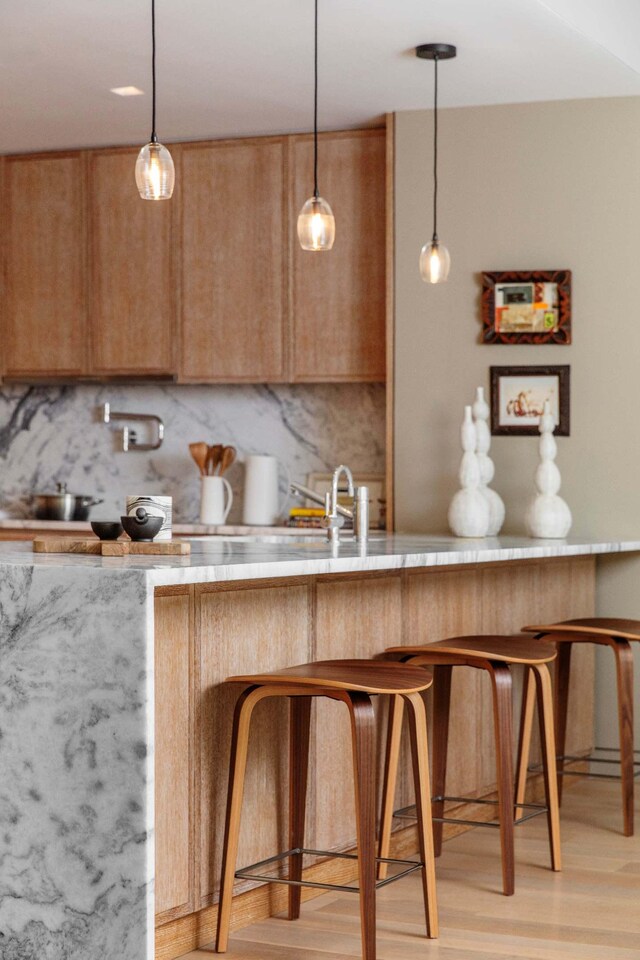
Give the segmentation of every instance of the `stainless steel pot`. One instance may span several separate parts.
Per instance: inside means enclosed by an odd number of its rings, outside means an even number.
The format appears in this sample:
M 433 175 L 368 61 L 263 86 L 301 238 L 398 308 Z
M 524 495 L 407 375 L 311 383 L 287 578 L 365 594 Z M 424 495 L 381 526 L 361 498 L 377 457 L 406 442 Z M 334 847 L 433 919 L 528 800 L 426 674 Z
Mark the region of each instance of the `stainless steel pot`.
M 76 520 L 85 522 L 88 518 L 91 507 L 100 504 L 103 500 L 90 496 L 74 495 L 67 492 L 67 485 L 62 483 L 56 483 L 56 493 L 37 494 L 33 496 L 35 519 L 65 521 Z

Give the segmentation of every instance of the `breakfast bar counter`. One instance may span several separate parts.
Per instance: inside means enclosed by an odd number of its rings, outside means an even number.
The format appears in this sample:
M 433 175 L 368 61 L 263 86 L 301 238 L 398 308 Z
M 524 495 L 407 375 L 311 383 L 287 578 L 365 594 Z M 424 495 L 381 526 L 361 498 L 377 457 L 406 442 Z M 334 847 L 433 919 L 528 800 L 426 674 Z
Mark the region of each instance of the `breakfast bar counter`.
M 525 622 L 594 615 L 596 557 L 640 551 L 640 542 L 543 541 L 509 537 L 474 541 L 446 537 L 373 535 L 366 549 L 347 541 L 335 549 L 315 538 L 262 541 L 218 537 L 193 540 L 191 557 L 107 557 L 33 554 L 27 543 L 0 543 L 0 954 L 4 960 L 169 960 L 213 939 L 233 704 L 238 691 L 222 682 L 230 674 L 271 670 L 313 659 L 379 656 L 388 645 L 424 642 L 467 633 L 517 632 Z M 278 704 L 263 704 L 257 714 L 248 771 L 239 864 L 257 861 L 282 850 L 286 827 L 286 715 Z M 343 851 L 354 845 L 353 804 L 344 737 L 337 730 L 347 720 L 336 703 L 321 703 L 314 715 L 307 846 Z M 495 781 L 491 747 L 481 739 L 469 749 L 469 714 L 488 710 L 484 679 L 470 670 L 454 687 L 449 792 L 481 797 L 491 794 Z M 593 655 L 587 648 L 577 651 L 569 742 L 571 752 L 589 752 L 593 736 Z M 279 910 L 280 900 L 246 883 L 238 885 L 236 924 Z M 400 776 L 399 803 L 412 802 L 408 776 Z M 413 834 L 408 829 L 396 836 L 405 853 L 412 853 Z

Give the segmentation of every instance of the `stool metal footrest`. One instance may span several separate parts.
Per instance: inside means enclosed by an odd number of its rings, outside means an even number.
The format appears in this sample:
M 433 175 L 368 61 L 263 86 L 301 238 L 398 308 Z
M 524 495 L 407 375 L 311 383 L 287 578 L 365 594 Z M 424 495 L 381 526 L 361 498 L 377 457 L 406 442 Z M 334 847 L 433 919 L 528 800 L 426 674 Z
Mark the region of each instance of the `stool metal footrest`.
M 297 848 L 289 850 L 248 866 L 235 872 L 235 878 L 264 882 L 278 883 L 287 885 L 359 893 L 359 887 L 355 886 L 304 880 L 293 880 L 285 877 L 256 874 L 252 872 L 285 859 L 293 855 L 308 855 L 330 859 L 337 858 L 358 861 L 358 856 L 354 854 L 341 853 L 303 848 Z M 423 868 L 424 864 L 420 861 L 386 858 L 376 858 L 376 863 L 385 863 L 391 865 L 403 865 L 405 869 L 396 874 L 376 882 L 376 890 L 384 886 Z
M 618 747 L 597 747 L 593 749 L 602 753 L 610 753 L 617 754 L 617 757 L 598 757 L 591 754 L 586 756 L 578 755 L 561 755 L 556 759 L 569 763 L 618 764 L 620 751 Z M 619 774 L 607 773 L 584 772 L 572 770 L 558 770 L 557 776 L 578 776 L 590 779 L 603 779 L 611 781 L 619 781 L 621 778 Z M 634 778 L 640 777 L 640 759 L 633 761 L 634 771 Z M 528 767 L 528 772 L 536 773 L 542 771 L 542 764 L 536 763 Z M 640 750 L 633 750 L 634 755 L 640 756 Z
M 514 826 L 518 825 L 549 811 L 546 805 L 527 803 L 514 803 L 512 807 L 520 809 L 529 809 L 533 812 L 524 814 L 514 820 Z M 487 821 L 447 817 L 432 817 L 433 822 L 457 824 L 472 826 L 499 827 L 501 822 L 495 820 Z M 432 797 L 432 802 L 439 802 L 446 801 L 463 803 L 489 805 L 497 806 L 499 801 L 493 800 L 452 796 Z M 393 816 L 398 819 L 416 820 L 416 816 L 407 812 L 414 807 L 409 806 L 394 812 Z

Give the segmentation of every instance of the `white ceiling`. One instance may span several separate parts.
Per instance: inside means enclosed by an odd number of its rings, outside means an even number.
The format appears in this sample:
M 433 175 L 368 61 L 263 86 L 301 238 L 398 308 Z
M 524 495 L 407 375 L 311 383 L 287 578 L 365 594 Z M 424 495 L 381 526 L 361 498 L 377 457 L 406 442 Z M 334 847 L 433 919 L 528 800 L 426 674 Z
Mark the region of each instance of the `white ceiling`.
M 441 105 L 452 106 L 591 97 L 640 95 L 640 0 L 320 0 L 320 125 L 327 130 L 371 124 L 386 112 L 430 106 L 432 95 L 432 66 L 412 56 L 415 44 L 432 41 L 456 43 L 459 58 L 441 66 Z M 0 153 L 145 142 L 150 128 L 150 0 L 1 0 L 0 5 Z M 158 135 L 162 141 L 303 131 L 310 128 L 312 101 L 313 0 L 156 0 L 158 48 Z M 120 99 L 109 88 L 125 85 L 141 87 L 147 95 Z

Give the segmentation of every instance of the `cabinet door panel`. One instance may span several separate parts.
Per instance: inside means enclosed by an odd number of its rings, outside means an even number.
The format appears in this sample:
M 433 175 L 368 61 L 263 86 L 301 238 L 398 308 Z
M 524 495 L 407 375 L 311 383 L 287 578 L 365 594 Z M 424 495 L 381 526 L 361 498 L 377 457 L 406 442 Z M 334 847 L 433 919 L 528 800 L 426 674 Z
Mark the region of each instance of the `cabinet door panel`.
M 7 158 L 5 168 L 5 293 L 3 311 L 4 345 L 4 368 L 7 376 L 31 375 L 44 377 L 82 374 L 85 367 L 85 289 L 84 266 L 85 229 L 83 212 L 84 194 L 84 166 L 81 153 L 40 157 Z
M 459 571 L 444 571 L 411 574 L 407 575 L 405 620 L 406 642 L 418 645 L 457 636 L 471 635 L 478 632 L 482 598 L 480 576 L 471 570 Z M 457 668 L 453 672 L 450 717 L 446 794 L 470 796 L 478 793 L 482 767 L 483 729 L 478 721 L 470 724 L 470 719 L 480 715 L 482 684 L 482 670 Z M 494 730 L 489 717 L 489 731 Z M 431 708 L 431 693 L 428 701 Z
M 317 587 L 316 648 L 314 659 L 373 658 L 401 637 L 401 584 L 399 576 L 328 582 L 319 582 Z M 351 735 L 349 714 L 345 704 L 322 698 L 316 703 L 316 721 L 315 754 L 312 775 L 315 783 L 317 829 L 315 835 L 309 830 L 311 842 L 321 849 L 342 849 L 355 843 L 355 805 Z M 378 723 L 378 770 L 382 770 L 383 732 L 387 698 L 373 697 Z M 408 767 L 404 763 L 399 774 L 399 791 L 403 796 Z M 378 795 L 380 790 L 380 777 L 377 778 Z
M 227 591 L 199 592 L 200 668 L 199 740 L 200 760 L 200 890 L 202 907 L 212 903 L 219 884 L 226 807 L 233 710 L 241 688 L 223 682 L 230 675 L 274 670 L 310 660 L 309 641 L 310 629 L 308 587 L 304 585 Z M 285 849 L 287 829 L 288 705 L 284 698 L 262 702 L 256 709 L 252 723 L 238 861 L 238 867 L 245 866 Z M 241 890 L 252 884 L 240 881 Z M 314 800 L 309 797 L 310 811 Z
M 155 837 L 155 897 L 156 917 L 166 920 L 193 911 L 194 850 L 193 839 L 194 827 L 192 785 L 193 764 L 191 706 L 191 602 L 188 587 L 183 594 L 155 597 L 155 609 Z
M 284 320 L 286 312 L 285 284 L 284 179 L 284 141 L 266 140 L 183 148 L 183 227 L 182 260 L 183 281 L 181 346 L 182 350 L 181 379 L 191 381 L 251 381 L 280 380 L 284 378 Z
M 172 252 L 172 227 L 177 198 L 161 202 L 145 201 L 140 198 L 134 180 L 136 151 L 97 151 L 90 157 L 89 196 L 91 251 L 91 297 L 92 371 L 96 373 L 146 375 L 172 373 L 175 369 L 173 361 L 173 335 L 175 324 L 176 302 Z
M 321 137 L 319 149 L 320 193 L 331 205 L 336 221 L 336 239 L 332 250 L 319 253 L 303 251 L 296 239 L 296 219 L 301 206 L 311 193 L 313 181 L 313 141 L 309 138 L 291 138 L 291 219 L 293 275 L 292 279 L 293 380 L 385 380 L 385 131 L 369 131 L 348 135 L 328 135 Z

